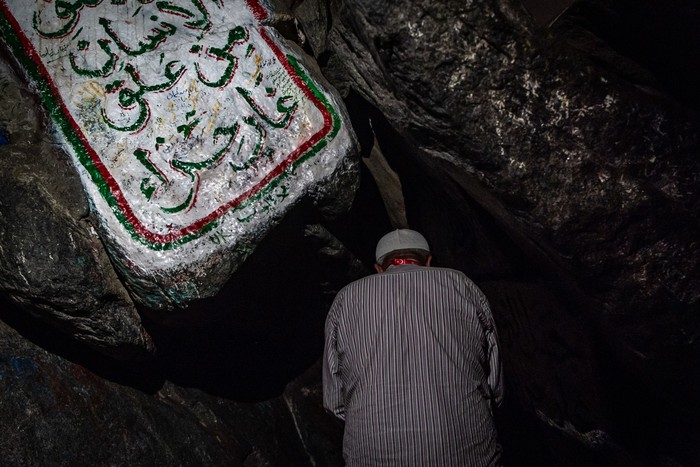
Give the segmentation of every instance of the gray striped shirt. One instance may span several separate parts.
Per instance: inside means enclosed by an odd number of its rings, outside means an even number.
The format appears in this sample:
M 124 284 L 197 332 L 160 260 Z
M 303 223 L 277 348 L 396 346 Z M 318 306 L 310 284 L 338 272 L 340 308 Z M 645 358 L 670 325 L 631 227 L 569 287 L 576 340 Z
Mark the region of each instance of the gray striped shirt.
M 498 466 L 500 455 L 492 413 L 492 404 L 500 404 L 503 389 L 496 330 L 487 300 L 477 286 L 462 273 L 451 269 L 405 265 L 391 267 L 386 271 L 351 283 L 338 293 L 327 317 L 323 370 L 324 406 L 345 423 L 343 453 L 347 466 Z

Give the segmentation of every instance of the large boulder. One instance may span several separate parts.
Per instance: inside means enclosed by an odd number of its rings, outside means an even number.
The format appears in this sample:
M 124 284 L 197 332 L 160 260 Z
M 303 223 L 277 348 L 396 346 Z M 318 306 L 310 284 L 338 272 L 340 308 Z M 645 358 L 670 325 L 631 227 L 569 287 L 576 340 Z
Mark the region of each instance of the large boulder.
M 120 359 L 143 358 L 153 350 L 151 339 L 141 325 L 141 320 L 129 295 L 117 276 L 105 251 L 78 176 L 73 167 L 45 132 L 45 125 L 28 89 L 5 62 L 0 62 L 0 80 L 3 84 L 3 104 L 0 108 L 0 125 L 7 141 L 0 149 L 0 290 L 27 311 L 91 347 Z
M 533 35 L 525 12 L 502 2 L 395 2 L 388 8 L 373 1 L 345 1 L 340 23 L 330 36 L 331 49 L 339 55 L 352 88 L 379 109 L 398 133 L 415 146 L 405 157 L 419 157 L 429 171 L 448 178 L 451 172 L 467 175 L 484 187 L 530 237 L 553 250 L 570 265 L 573 273 L 590 283 L 589 291 L 601 301 L 605 310 L 618 315 L 640 314 L 650 319 L 676 320 L 698 302 L 697 271 L 700 252 L 693 236 L 696 231 L 700 168 L 697 118 L 671 100 L 634 87 L 613 71 L 599 67 L 585 55 L 556 42 L 556 37 Z M 668 309 L 671 316 L 653 316 L 658 309 Z M 661 349 L 645 348 L 645 354 Z
M 36 4 L 9 0 L 0 9 L 0 28 L 6 44 L 36 89 L 55 126 L 58 145 L 69 154 L 83 184 L 103 242 L 134 300 L 147 308 L 165 310 L 186 306 L 190 301 L 215 295 L 260 241 L 301 198 L 312 198 L 322 212 L 333 214 L 345 210 L 352 199 L 356 177 L 352 157 L 357 147 L 342 102 L 302 52 L 285 41 L 275 30 L 263 24 L 271 12 L 259 1 L 222 2 L 215 0 L 184 5 L 168 2 L 112 2 Z

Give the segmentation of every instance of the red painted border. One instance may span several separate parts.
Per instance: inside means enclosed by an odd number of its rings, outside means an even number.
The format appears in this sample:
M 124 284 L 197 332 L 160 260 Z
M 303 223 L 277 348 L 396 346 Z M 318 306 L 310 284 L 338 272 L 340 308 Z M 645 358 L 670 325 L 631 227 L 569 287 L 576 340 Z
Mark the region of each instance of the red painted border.
M 324 126 L 308 140 L 292 152 L 276 166 L 258 183 L 235 198 L 217 208 L 208 215 L 181 229 L 165 234 L 159 234 L 148 229 L 138 218 L 127 201 L 118 184 L 89 143 L 66 106 L 55 84 L 33 46 L 8 8 L 5 0 L 0 0 L 0 7 L 15 31 L 24 48 L 45 80 L 69 123 L 98 171 L 109 188 L 120 209 L 137 234 L 150 242 L 161 244 L 171 243 L 196 232 L 220 217 L 229 210 L 236 207 L 259 192 L 271 181 L 279 176 L 331 131 L 333 123 L 330 112 L 308 87 L 302 78 L 294 70 L 284 54 L 276 45 L 263 28 L 262 24 L 258 23 L 260 33 L 294 82 L 323 115 Z M 262 6 L 259 0 L 245 0 L 254 17 L 260 22 L 268 16 L 267 10 Z

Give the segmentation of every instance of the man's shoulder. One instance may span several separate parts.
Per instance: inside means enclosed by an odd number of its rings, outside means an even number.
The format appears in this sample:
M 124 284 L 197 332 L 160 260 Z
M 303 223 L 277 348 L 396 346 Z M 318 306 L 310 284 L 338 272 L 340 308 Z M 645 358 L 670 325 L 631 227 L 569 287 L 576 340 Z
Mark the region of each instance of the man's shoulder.
M 339 292 L 339 294 L 345 293 L 349 291 L 360 289 L 380 280 L 381 274 L 372 274 L 353 281 L 344 286 Z
M 431 266 L 424 269 L 431 273 L 444 275 L 449 277 L 453 277 L 461 279 L 465 279 L 469 280 L 465 273 L 459 270 L 451 268 L 443 267 L 435 267 Z
M 431 266 L 429 267 L 418 266 L 420 267 L 401 269 L 398 273 L 410 273 L 428 276 L 437 276 L 452 280 L 472 282 L 463 271 L 451 268 Z
M 441 267 L 434 267 L 414 266 L 409 266 L 394 267 L 384 272 L 367 276 L 354 281 L 346 285 L 339 293 L 347 292 L 364 288 L 378 285 L 384 282 L 400 281 L 403 276 L 412 275 L 439 278 L 452 281 L 463 282 L 473 286 L 473 281 L 467 277 L 465 273 L 456 269 Z

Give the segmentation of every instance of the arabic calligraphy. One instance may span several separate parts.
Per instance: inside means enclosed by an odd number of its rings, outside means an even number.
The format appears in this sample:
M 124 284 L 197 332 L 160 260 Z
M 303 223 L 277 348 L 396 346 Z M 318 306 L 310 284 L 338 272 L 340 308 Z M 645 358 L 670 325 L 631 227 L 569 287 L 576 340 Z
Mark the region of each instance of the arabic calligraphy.
M 74 3 L 64 0 L 56 0 L 54 4 L 54 10 L 53 12 L 55 16 L 52 21 L 42 17 L 38 12 L 34 12 L 33 19 L 33 25 L 35 30 L 42 36 L 46 38 L 60 38 L 72 32 L 80 17 L 80 13 L 83 7 L 95 7 L 101 4 L 103 0 L 78 0 Z M 64 23 L 61 27 L 53 31 L 44 29 L 46 23 L 52 22 Z
M 124 17 L 133 24 L 135 15 L 144 13 L 140 6 L 130 15 L 122 15 L 117 19 L 98 14 L 97 21 L 103 34 L 99 39 L 85 38 L 84 27 L 74 34 L 72 41 L 77 46 L 68 55 L 71 68 L 76 75 L 85 78 L 112 78 L 103 83 L 104 95 L 101 115 L 105 124 L 117 132 L 138 133 L 147 126 L 152 114 L 150 101 L 153 94 L 167 92 L 167 100 L 184 96 L 184 104 L 190 93 L 176 86 L 189 67 L 193 69 L 199 82 L 209 88 L 226 88 L 233 82 L 241 60 L 248 60 L 254 73 L 253 88 L 259 87 L 265 78 L 260 69 L 261 58 L 255 52 L 248 29 L 240 25 L 231 28 L 225 36 L 225 42 L 204 41 L 200 33 L 189 48 L 190 63 L 172 59 L 162 65 L 159 73 L 153 73 L 153 63 L 149 64 L 147 78 L 140 70 L 141 64 L 133 59 L 162 50 L 159 62 L 167 55 L 166 42 L 182 28 L 203 33 L 212 28 L 208 9 L 201 0 L 191 0 L 179 3 L 159 0 L 155 2 L 156 14 L 141 16 L 143 35 L 135 36 L 130 28 L 126 28 Z M 226 125 L 216 125 L 209 133 L 211 152 L 207 157 L 191 159 L 187 151 L 176 154 L 162 169 L 152 156 L 165 142 L 158 142 L 151 148 L 139 147 L 133 151 L 134 157 L 148 172 L 139 185 L 145 200 L 158 203 L 161 211 L 172 214 L 192 209 L 198 197 L 202 172 L 217 167 L 225 160 L 233 174 L 256 167 L 262 161 L 273 161 L 274 149 L 266 145 L 267 128 L 288 128 L 298 107 L 297 99 L 291 95 L 276 97 L 277 89 L 267 86 L 261 96 L 267 103 L 260 101 L 259 93 L 240 85 L 233 87 L 252 113 L 239 116 L 238 120 Z M 39 35 L 48 39 L 60 38 L 75 30 L 84 7 L 97 8 L 103 0 L 80 0 L 72 2 L 57 0 L 54 4 L 53 15 L 64 22 L 56 29 L 47 29 L 42 14 L 34 12 L 33 25 Z M 185 121 L 176 127 L 184 141 L 190 140 L 202 118 L 191 119 L 193 110 L 186 114 Z M 113 1 L 111 5 L 127 5 L 127 0 Z M 187 190 L 173 189 L 178 178 L 177 186 L 187 185 Z M 145 5 L 152 2 L 141 0 L 138 4 Z M 159 74 L 159 81 L 150 81 Z
M 135 108 L 136 119 L 131 123 L 129 123 L 129 117 L 126 124 L 118 124 L 110 117 L 110 113 L 103 108 L 102 113 L 106 124 L 111 128 L 121 131 L 135 131 L 141 129 L 147 121 L 150 114 L 150 109 L 144 97 L 146 93 L 168 90 L 173 87 L 186 70 L 184 65 L 177 68 L 177 61 L 172 61 L 164 66 L 164 75 L 167 80 L 157 84 L 150 85 L 146 85 L 143 81 L 136 68 L 130 63 L 124 66 L 124 70 L 129 76 L 132 82 L 136 84 L 137 90 L 133 90 L 125 86 L 124 80 L 117 80 L 110 84 L 105 84 L 105 90 L 108 96 L 117 93 L 118 108 L 122 109 L 119 115 L 124 116 L 123 110 L 130 110 Z M 107 98 L 108 102 L 112 99 Z
M 171 238 L 192 237 L 200 227 L 233 208 L 241 211 L 230 218 L 246 224 L 271 211 L 299 193 L 277 179 L 292 171 L 292 162 L 328 143 L 322 138 L 333 129 L 319 91 L 310 91 L 281 52 L 258 29 L 256 15 L 243 0 L 233 0 L 224 6 L 224 0 L 35 0 L 28 9 L 24 0 L 0 0 L 0 12 L 14 14 L 20 27 L 48 73 L 47 79 L 58 83 L 47 88 L 56 92 L 62 109 L 73 117 L 63 131 L 81 133 L 68 144 L 91 145 L 81 156 L 93 182 L 122 223 L 129 223 L 139 235 L 167 243 Z
M 78 75 L 92 77 L 104 77 L 108 75 L 114 67 L 117 57 L 112 51 L 107 40 L 101 39 L 97 41 L 100 48 L 104 51 L 108 58 L 100 68 L 96 69 L 91 69 L 85 68 L 78 64 L 77 54 L 74 52 L 70 52 L 69 56 L 71 67 Z M 90 44 L 86 41 L 78 41 L 78 51 L 83 52 L 88 50 Z
M 243 44 L 249 38 L 247 30 L 242 27 L 238 26 L 229 32 L 227 43 L 222 47 L 209 47 L 206 52 L 208 56 L 213 57 L 218 60 L 224 60 L 227 62 L 226 69 L 217 80 L 211 81 L 206 78 L 198 61 L 194 64 L 199 80 L 207 86 L 214 87 L 222 87 L 227 85 L 232 79 L 238 63 L 238 58 L 230 53 L 234 45 Z M 194 44 L 189 52 L 195 54 L 199 54 L 202 48 L 199 44 Z

